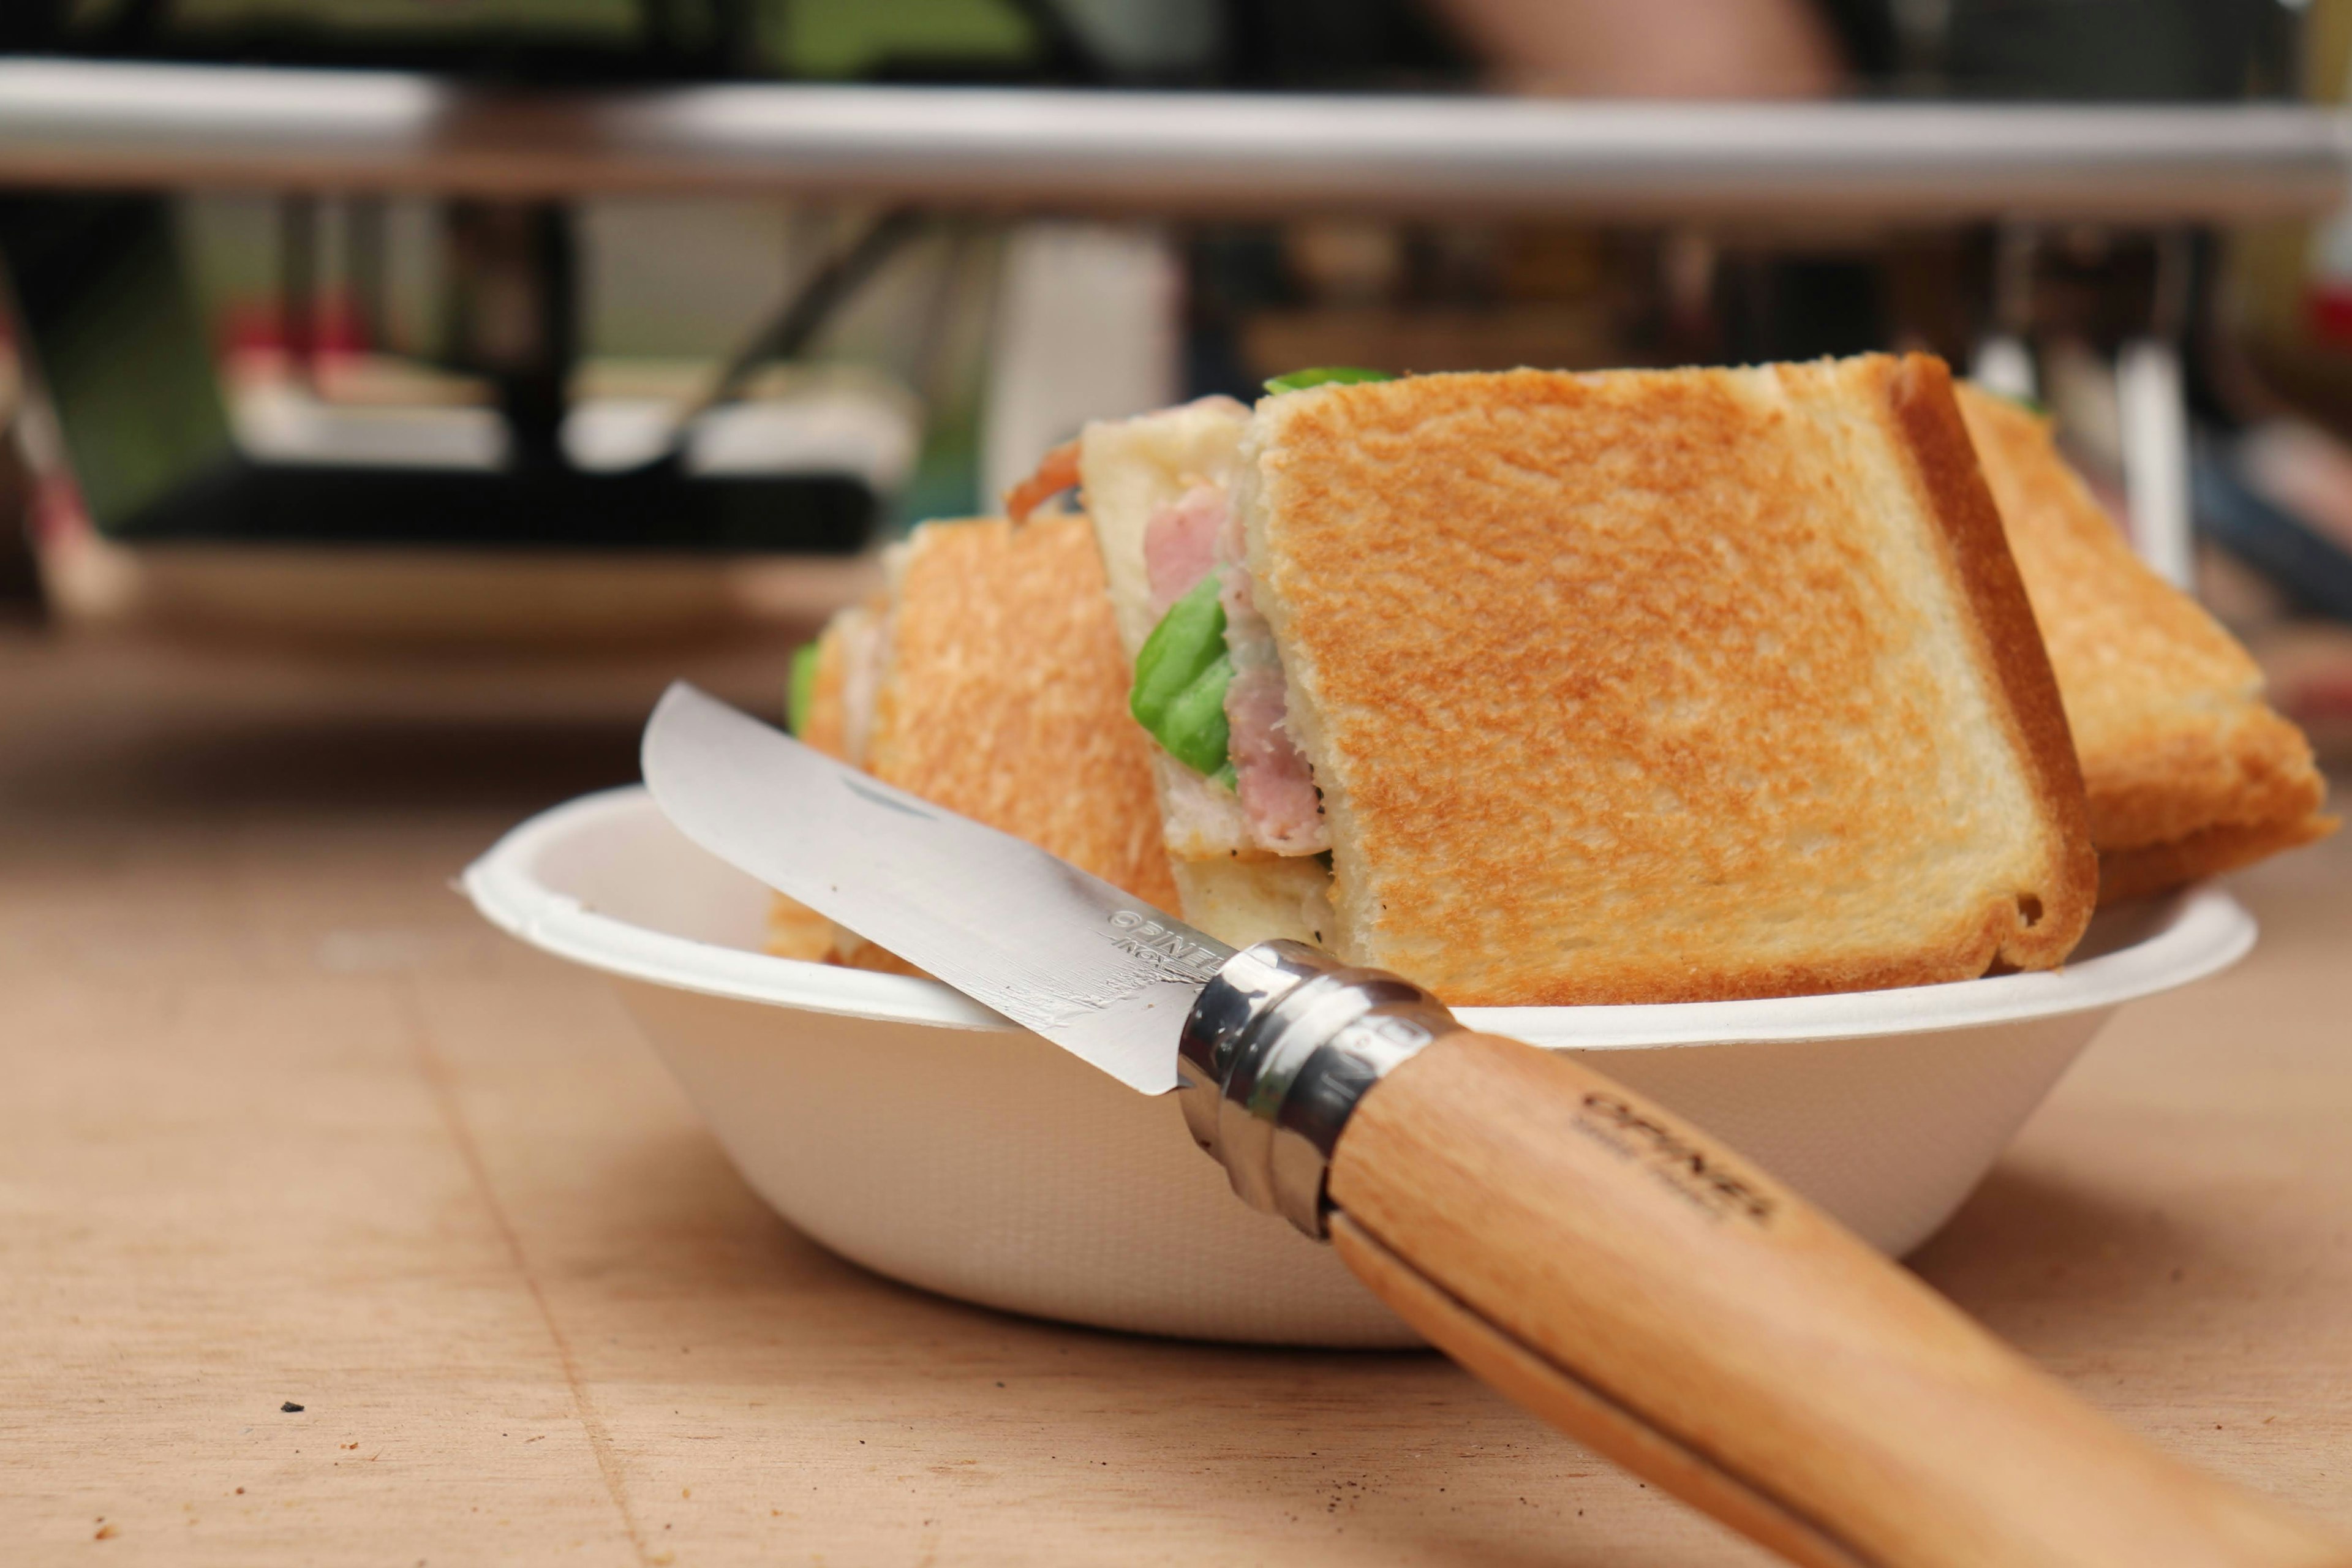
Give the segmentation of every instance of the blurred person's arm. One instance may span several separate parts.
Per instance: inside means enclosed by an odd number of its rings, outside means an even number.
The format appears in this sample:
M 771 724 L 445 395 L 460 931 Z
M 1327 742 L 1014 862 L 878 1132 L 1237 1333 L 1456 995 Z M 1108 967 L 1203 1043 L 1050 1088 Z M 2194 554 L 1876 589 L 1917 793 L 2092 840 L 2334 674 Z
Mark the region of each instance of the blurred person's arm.
M 1829 24 L 1807 0 L 1437 0 L 1436 7 L 1464 41 L 1489 64 L 1499 85 L 1515 91 L 1573 96 L 1685 99 L 1762 99 L 1819 97 L 1838 90 L 1845 72 Z

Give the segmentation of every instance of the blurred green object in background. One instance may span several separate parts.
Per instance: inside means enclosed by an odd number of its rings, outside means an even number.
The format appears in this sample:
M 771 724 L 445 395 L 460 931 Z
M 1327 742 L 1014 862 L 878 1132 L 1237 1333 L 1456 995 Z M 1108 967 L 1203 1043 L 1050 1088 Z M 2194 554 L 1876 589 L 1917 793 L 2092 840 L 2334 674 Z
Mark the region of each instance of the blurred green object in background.
M 1020 7 L 1005 0 L 900 0 L 883 5 L 869 0 L 791 0 L 761 6 L 761 41 L 783 74 L 794 77 L 856 78 L 914 62 L 1007 70 L 1027 64 L 1037 50 L 1036 33 Z
M 0 201 L 0 227 L 18 309 L 36 343 L 40 370 L 85 505 L 101 529 L 123 523 L 194 476 L 231 463 L 236 451 L 230 426 L 212 370 L 209 345 L 179 259 L 169 205 L 153 198 L 28 196 Z

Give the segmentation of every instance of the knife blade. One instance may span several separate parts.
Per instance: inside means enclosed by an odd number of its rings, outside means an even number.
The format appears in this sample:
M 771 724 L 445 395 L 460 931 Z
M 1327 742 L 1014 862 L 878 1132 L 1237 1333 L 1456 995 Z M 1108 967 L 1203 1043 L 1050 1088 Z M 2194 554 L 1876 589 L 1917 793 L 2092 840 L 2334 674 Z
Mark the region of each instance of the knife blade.
M 1029 843 L 944 810 L 851 768 L 681 682 L 662 697 L 645 731 L 641 767 L 651 793 L 675 827 L 704 848 L 1149 1095 L 1176 1089 L 1179 1029 L 1202 988 L 1235 951 Z
M 688 838 L 1149 1094 L 1178 1087 L 1186 1121 L 1244 1199 L 1331 1243 L 1350 1270 L 1402 1317 L 1476 1375 L 1563 1430 L 1790 1561 L 1815 1568 L 2087 1568 L 2113 1564 L 2221 1568 L 2352 1568 L 2352 1547 L 2268 1502 L 2171 1461 L 2096 1415 L 1929 1289 L 1703 1131 L 1573 1058 L 1466 1030 L 1418 986 L 1287 942 L 1234 950 L 1030 846 L 851 770 L 682 684 L 662 698 L 645 733 L 643 770 L 656 803 Z

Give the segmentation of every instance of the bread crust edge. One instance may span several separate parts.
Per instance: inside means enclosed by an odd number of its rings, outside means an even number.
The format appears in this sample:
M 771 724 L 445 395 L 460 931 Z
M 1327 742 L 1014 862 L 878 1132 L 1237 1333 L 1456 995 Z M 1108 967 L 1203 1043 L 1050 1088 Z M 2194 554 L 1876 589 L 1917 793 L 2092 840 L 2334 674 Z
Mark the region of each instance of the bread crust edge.
M 1889 405 L 1926 501 L 1949 547 L 1960 586 L 1974 609 L 2041 814 L 2053 841 L 2046 887 L 2037 892 L 2039 915 L 2021 908 L 1993 957 L 1996 962 L 2025 969 L 2054 968 L 2074 949 L 2087 927 L 2099 898 L 2099 868 L 2090 832 L 2087 799 L 2074 743 L 2041 632 L 1942 360 L 1913 353 L 1897 360 L 1888 384 Z

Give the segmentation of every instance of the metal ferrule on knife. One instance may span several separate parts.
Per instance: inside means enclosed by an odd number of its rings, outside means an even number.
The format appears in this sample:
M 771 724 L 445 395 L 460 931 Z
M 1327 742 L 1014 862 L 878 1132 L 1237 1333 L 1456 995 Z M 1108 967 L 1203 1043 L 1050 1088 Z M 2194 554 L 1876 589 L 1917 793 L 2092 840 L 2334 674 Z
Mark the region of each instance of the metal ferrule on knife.
M 1253 1206 L 1280 1215 L 1310 1237 L 1326 1237 L 1325 1178 L 1340 1134 L 1363 1095 L 1393 1068 L 1437 1037 L 1463 1027 L 1443 1005 L 1419 986 L 1381 970 L 1349 967 L 1315 947 L 1291 941 L 1270 941 L 1244 949 L 1225 963 L 1195 1002 L 1180 1039 L 1178 1097 L 1195 1141 L 1226 1168 L 1234 1191 Z

